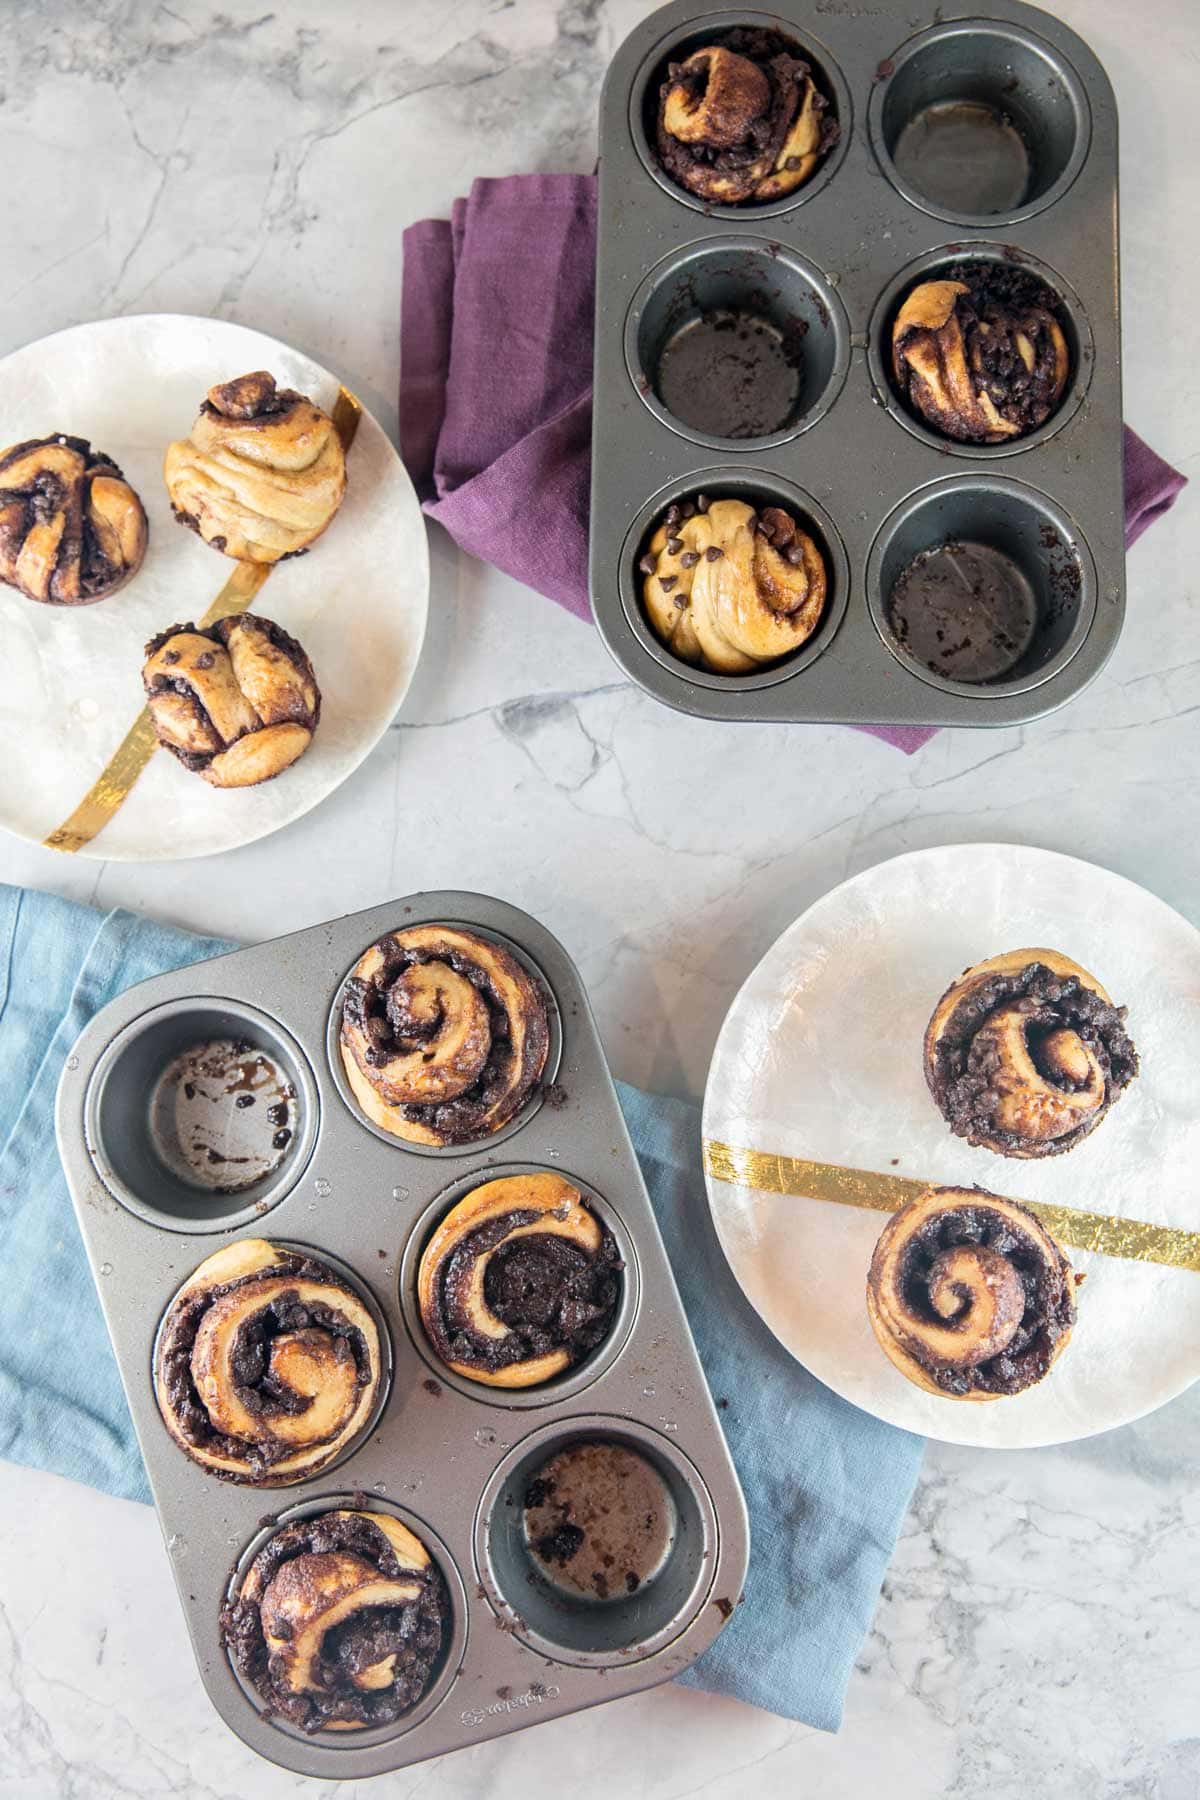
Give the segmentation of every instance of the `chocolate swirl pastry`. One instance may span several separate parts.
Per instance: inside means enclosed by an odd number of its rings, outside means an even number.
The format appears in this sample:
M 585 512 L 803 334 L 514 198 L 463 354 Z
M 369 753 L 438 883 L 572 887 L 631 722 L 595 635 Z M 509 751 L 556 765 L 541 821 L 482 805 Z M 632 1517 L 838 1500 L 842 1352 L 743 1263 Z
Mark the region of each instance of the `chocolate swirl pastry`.
M 534 980 L 505 948 L 467 930 L 425 924 L 388 934 L 363 953 L 347 982 L 340 1034 L 342 1061 L 350 1088 L 365 1116 L 384 1130 L 413 1142 L 439 1146 L 469 1142 L 489 1135 L 507 1124 L 531 1098 L 543 1073 L 550 1043 L 546 1000 Z
M 309 746 L 320 716 L 321 696 L 310 661 L 298 642 L 272 621 L 246 613 L 203 629 L 192 624 L 173 626 L 147 643 L 143 679 L 148 705 L 159 741 L 187 767 L 220 788 L 247 787 L 270 779 L 292 765 Z
M 1067 342 L 1044 284 L 1024 271 L 996 264 L 969 265 L 953 278 L 922 282 L 907 295 L 892 326 L 893 370 L 898 389 L 912 410 L 943 436 L 966 442 L 997 443 L 1025 435 L 1045 422 L 1059 404 L 1071 369 Z
M 931 1094 L 955 1134 L 1008 1157 L 1034 1158 L 1065 1153 L 1095 1129 L 1119 1095 L 1138 1073 L 1138 1055 L 1124 1028 L 1126 1008 L 1116 1007 L 1094 976 L 1062 954 L 1044 949 L 1025 949 L 991 958 L 967 970 L 943 995 L 930 1020 L 924 1039 L 924 1067 Z
M 282 1486 L 306 1479 L 333 1461 L 366 1425 L 378 1396 L 384 1366 L 375 1319 L 359 1297 L 317 1256 L 290 1251 L 259 1238 L 232 1243 L 203 1261 L 175 1297 L 159 1330 L 153 1380 L 159 1408 L 171 1437 L 193 1461 L 224 1480 L 260 1487 Z
M 344 450 L 331 418 L 308 398 L 292 390 L 279 390 L 269 372 L 259 371 L 211 388 L 188 438 L 170 443 L 165 455 L 164 475 L 174 514 L 213 547 L 234 558 L 267 564 L 301 553 L 327 528 L 345 496 L 346 474 Z
M 748 674 L 799 650 L 817 628 L 825 608 L 828 582 L 824 559 L 815 542 L 788 512 L 774 505 L 758 510 L 743 501 L 702 496 L 670 505 L 639 562 L 645 611 L 655 633 L 680 660 L 721 674 Z
M 32 600 L 59 605 L 90 604 L 108 597 L 140 570 L 147 548 L 148 524 L 140 499 L 113 462 L 84 439 L 57 434 L 43 439 L 25 441 L 0 453 L 0 581 L 13 586 Z
M 418 1275 L 418 1303 L 422 1323 L 437 1354 L 452 1372 L 493 1387 L 527 1388 L 555 1378 L 587 1356 L 609 1333 L 619 1296 L 621 1261 L 615 1242 L 570 1183 L 551 1171 L 500 1178 L 484 1183 L 457 1202 L 435 1230 L 421 1258 Z
M 828 102 L 815 84 L 811 70 L 787 38 L 771 30 L 738 27 L 670 66 L 660 90 L 656 146 L 662 168 L 675 183 L 706 200 L 725 204 L 764 203 L 785 197 L 810 179 L 819 162 L 838 137 L 838 123 L 828 116 Z
M 887 1223 L 872 1256 L 867 1289 L 868 1314 L 881 1348 L 907 1378 L 928 1391 L 953 1399 L 983 1401 L 1019 1393 L 1042 1379 L 1067 1343 L 1075 1317 L 1075 1276 L 1061 1248 L 1031 1212 L 1015 1202 L 975 1189 L 935 1188 L 906 1203 Z
M 409 1713 L 427 1691 L 438 1669 L 450 1623 L 450 1603 L 444 1580 L 420 1540 L 400 1522 L 383 1513 L 338 1509 L 290 1524 L 273 1534 L 254 1558 L 235 1596 L 221 1611 L 221 1636 L 240 1674 L 263 1698 L 269 1715 L 280 1716 L 306 1732 L 356 1730 L 389 1724 Z

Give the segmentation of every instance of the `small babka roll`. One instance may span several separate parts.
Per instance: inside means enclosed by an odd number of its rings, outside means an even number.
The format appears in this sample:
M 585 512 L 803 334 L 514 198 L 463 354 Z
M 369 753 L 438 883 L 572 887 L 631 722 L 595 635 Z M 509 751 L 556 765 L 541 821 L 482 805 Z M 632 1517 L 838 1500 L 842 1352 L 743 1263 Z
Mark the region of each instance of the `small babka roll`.
M 435 1678 L 450 1631 L 450 1603 L 443 1578 L 423 1544 L 408 1528 L 384 1512 L 334 1510 L 292 1523 L 273 1534 L 257 1554 L 221 1617 L 222 1637 L 239 1672 L 263 1699 L 268 1715 L 280 1716 L 306 1732 L 357 1730 L 392 1723 L 413 1710 Z
M 610 1330 L 619 1297 L 621 1261 L 614 1238 L 601 1225 L 576 1188 L 556 1173 L 546 1171 L 494 1179 L 471 1191 L 453 1206 L 429 1240 L 418 1267 L 418 1304 L 423 1326 L 439 1358 L 455 1373 L 487 1385 L 511 1389 L 535 1386 L 564 1373 L 599 1345 Z
M 345 1076 L 362 1111 L 380 1128 L 410 1141 L 432 1145 L 462 1144 L 492 1134 L 514 1118 L 538 1088 L 550 1046 L 547 1002 L 537 983 L 504 947 L 467 930 L 424 924 L 390 933 L 363 953 L 346 984 L 340 1038 Z
M 188 438 L 169 444 L 163 472 L 175 516 L 216 549 L 233 558 L 267 564 L 301 553 L 326 529 L 342 503 L 346 486 L 345 453 L 332 419 L 310 399 L 292 390 L 279 390 L 269 372 L 259 371 L 211 388 Z
M 892 331 L 893 371 L 898 388 L 916 414 L 943 436 L 965 442 L 996 443 L 1022 436 L 1042 425 L 1060 403 L 1071 368 L 1067 341 L 1043 284 L 1023 271 L 986 264 L 965 270 L 962 278 L 923 281 L 909 293 L 896 316 Z
M 43 439 L 26 441 L 0 453 L 0 579 L 36 601 L 60 605 L 89 604 L 106 598 L 138 572 L 144 559 L 149 534 L 146 516 L 139 497 L 113 462 L 84 439 L 57 434 Z
M 191 624 L 173 626 L 147 644 L 142 678 L 158 740 L 189 769 L 198 772 L 213 786 L 227 788 L 252 786 L 273 778 L 294 763 L 308 748 L 319 720 L 321 697 L 311 663 L 299 643 L 273 621 L 249 614 L 223 619 L 206 630 Z
M 871 1261 L 867 1291 L 869 1319 L 883 1351 L 908 1379 L 930 1392 L 952 1399 L 982 1401 L 1019 1393 L 1042 1379 L 1067 1343 L 1075 1317 L 1075 1275 L 1057 1242 L 1033 1214 L 1017 1203 L 976 1189 L 935 1188 L 903 1205 L 886 1224 Z
M 935 1009 L 924 1036 L 924 1067 L 931 1094 L 955 1134 L 1007 1157 L 1036 1158 L 1065 1153 L 1095 1129 L 1138 1072 L 1138 1056 L 1125 1028 L 1126 1008 L 1116 1006 L 1094 976 L 1060 952 L 1028 948 L 993 957 L 967 970 L 945 993 Z
M 258 1238 L 227 1245 L 202 1263 L 172 1301 L 157 1338 L 154 1379 L 159 1408 L 170 1435 L 192 1460 L 222 1479 L 266 1488 L 305 1480 L 332 1462 L 369 1422 L 385 1374 L 375 1318 L 359 1296 L 317 1256 L 288 1250 Z

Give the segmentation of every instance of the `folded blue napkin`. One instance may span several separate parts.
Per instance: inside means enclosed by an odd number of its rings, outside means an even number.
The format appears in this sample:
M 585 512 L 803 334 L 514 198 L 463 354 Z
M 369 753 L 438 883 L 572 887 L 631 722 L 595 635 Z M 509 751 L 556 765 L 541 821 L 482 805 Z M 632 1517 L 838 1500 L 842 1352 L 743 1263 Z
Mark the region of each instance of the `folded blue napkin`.
M 839 1399 L 801 1368 L 770 1334 L 735 1286 L 717 1242 L 704 1198 L 698 1109 L 621 1086 L 620 1098 L 748 1502 L 753 1546 L 744 1602 L 713 1647 L 679 1679 L 689 1685 L 734 1696 L 783 1716 L 831 1731 L 839 1726 L 849 1672 L 867 1630 L 918 1468 L 923 1441 L 883 1424 Z M 0 884 L 0 1232 L 7 1275 L 0 1318 L 0 1457 L 57 1472 L 120 1496 L 148 1501 L 146 1479 L 58 1158 L 54 1130 L 54 1097 L 63 1062 L 88 1018 L 116 993 L 146 977 L 219 954 L 232 946 L 115 911 L 105 914 L 58 898 Z

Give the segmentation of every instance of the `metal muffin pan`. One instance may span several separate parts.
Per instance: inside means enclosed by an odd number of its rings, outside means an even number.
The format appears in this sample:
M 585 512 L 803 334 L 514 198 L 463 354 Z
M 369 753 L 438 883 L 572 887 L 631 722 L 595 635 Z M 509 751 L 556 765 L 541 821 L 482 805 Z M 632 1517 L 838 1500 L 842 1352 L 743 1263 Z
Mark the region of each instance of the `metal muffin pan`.
M 1109 78 L 1083 40 L 1051 15 L 1013 0 L 990 0 L 986 13 L 881 0 L 871 7 L 784 0 L 768 9 L 697 11 L 691 0 L 676 0 L 638 25 L 612 60 L 601 102 L 590 585 L 596 624 L 620 667 L 657 700 L 699 717 L 761 721 L 1010 726 L 1050 713 L 1088 685 L 1112 654 L 1125 615 L 1124 513 L 1117 217 L 1117 113 Z M 643 616 L 637 560 L 649 530 L 673 499 L 701 492 L 789 505 L 825 549 L 833 596 L 817 634 L 796 656 L 747 677 L 720 676 L 686 666 L 658 641 Z M 890 382 L 890 322 L 904 293 L 951 262 L 992 258 L 1019 262 L 1054 291 L 1071 354 L 1071 376 L 1059 408 L 1039 430 L 1000 446 L 945 441 L 907 411 Z M 805 186 L 769 205 L 710 205 L 681 190 L 659 169 L 652 135 L 658 85 L 666 64 L 738 24 L 774 28 L 797 43 L 839 117 L 840 139 Z M 942 678 L 904 653 L 888 627 L 877 583 L 896 568 L 889 541 L 901 527 L 911 555 L 932 546 L 948 512 L 957 531 L 1012 554 L 1038 600 L 1050 596 L 1030 652 L 1005 680 L 978 686 Z M 655 392 L 655 359 L 672 332 L 706 311 L 743 307 L 779 326 L 798 316 L 804 333 L 801 396 L 787 425 L 762 440 L 721 439 L 675 420 Z M 995 213 L 967 212 L 921 191 L 921 122 L 951 104 L 988 109 L 997 120 Z M 1022 493 L 1040 527 L 1018 530 Z M 967 502 L 974 479 L 981 505 Z
M 578 972 L 560 944 L 530 916 L 499 900 L 458 891 L 421 894 L 144 982 L 109 1003 L 82 1032 L 60 1080 L 57 1120 L 61 1154 L 127 1395 L 202 1678 L 225 1723 L 259 1754 L 302 1775 L 363 1778 L 655 1685 L 676 1675 L 713 1642 L 740 1596 L 749 1554 L 745 1505 L 701 1369 Z M 192 1463 L 169 1438 L 152 1393 L 153 1348 L 165 1308 L 195 1267 L 222 1244 L 251 1235 L 309 1248 L 352 1276 L 380 1316 L 392 1354 L 386 1397 L 369 1431 L 315 1478 L 278 1490 L 223 1483 Z M 348 1503 L 395 1513 L 419 1535 L 445 1574 L 454 1616 L 447 1653 L 429 1693 L 405 1720 L 360 1732 L 307 1735 L 262 1715 L 262 1700 L 244 1688 L 221 1644 L 217 1622 L 232 1579 L 277 1521 Z M 373 1132 L 345 1096 L 329 1024 L 348 972 L 364 949 L 390 929 L 451 921 L 506 941 L 538 974 L 560 1022 L 555 1092 L 524 1111 L 518 1127 L 437 1157 Z M 543 1388 L 510 1394 L 465 1382 L 440 1366 L 405 1290 L 435 1219 L 475 1183 L 528 1168 L 550 1169 L 579 1184 L 625 1255 L 622 1297 L 609 1338 L 580 1366 Z M 667 1567 L 637 1595 L 606 1606 L 569 1607 L 519 1559 L 519 1483 L 535 1464 L 574 1440 L 602 1436 L 639 1449 L 659 1469 L 676 1504 L 678 1535 Z M 296 1144 L 266 1191 L 179 1202 L 144 1146 L 153 1066 L 181 1049 L 190 1037 L 239 1034 L 284 1060 L 300 1097 Z

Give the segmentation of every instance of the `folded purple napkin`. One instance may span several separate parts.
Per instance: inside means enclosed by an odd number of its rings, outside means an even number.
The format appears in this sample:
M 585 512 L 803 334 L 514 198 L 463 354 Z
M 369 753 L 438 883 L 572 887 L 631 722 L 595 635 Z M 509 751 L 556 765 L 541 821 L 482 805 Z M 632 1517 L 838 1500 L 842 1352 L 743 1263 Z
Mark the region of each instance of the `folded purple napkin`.
M 587 574 L 595 251 L 596 181 L 591 176 L 531 175 L 476 180 L 468 198 L 454 201 L 451 220 L 423 220 L 404 232 L 400 408 L 401 451 L 428 511 L 462 548 L 551 598 L 584 620 L 591 618 Z M 1126 546 L 1172 505 L 1186 481 L 1125 427 Z M 911 754 L 934 733 L 926 727 L 870 727 L 872 733 Z

